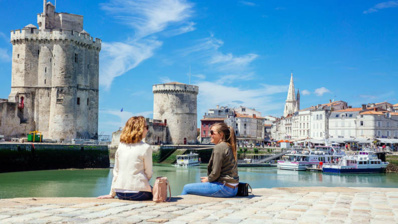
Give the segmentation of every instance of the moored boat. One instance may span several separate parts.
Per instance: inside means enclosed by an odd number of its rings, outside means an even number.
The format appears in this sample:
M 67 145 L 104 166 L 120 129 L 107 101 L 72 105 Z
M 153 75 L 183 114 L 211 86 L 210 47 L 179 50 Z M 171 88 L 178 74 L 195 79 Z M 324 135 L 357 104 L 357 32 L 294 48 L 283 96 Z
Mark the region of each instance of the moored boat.
M 385 172 L 386 167 L 390 163 L 384 162 L 379 159 L 374 151 L 366 150 L 368 151 L 360 151 L 352 155 L 347 155 L 343 157 L 337 164 L 327 164 L 322 167 L 324 173 L 378 173 Z
M 192 153 L 188 154 L 182 155 L 177 155 L 177 160 L 176 165 L 179 166 L 196 166 L 200 164 L 199 158 L 197 153 Z
M 329 146 L 320 146 L 312 150 L 306 150 L 300 151 L 292 150 L 292 152 L 287 154 L 282 157 L 282 160 L 278 160 L 277 165 L 278 169 L 301 171 L 307 170 L 307 168 L 321 164 L 327 164 L 332 163 L 338 160 L 346 154 L 335 147 Z

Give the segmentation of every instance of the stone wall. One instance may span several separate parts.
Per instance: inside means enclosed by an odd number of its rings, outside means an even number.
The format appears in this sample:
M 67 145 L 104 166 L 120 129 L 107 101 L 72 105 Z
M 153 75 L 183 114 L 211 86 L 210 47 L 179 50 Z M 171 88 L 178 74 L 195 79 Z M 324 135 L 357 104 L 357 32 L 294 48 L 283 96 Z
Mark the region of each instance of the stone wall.
M 109 168 L 109 154 L 107 146 L 95 145 L 61 145 L 39 144 L 0 144 L 0 172 L 10 172 L 19 171 L 40 170 L 57 169 L 80 168 Z

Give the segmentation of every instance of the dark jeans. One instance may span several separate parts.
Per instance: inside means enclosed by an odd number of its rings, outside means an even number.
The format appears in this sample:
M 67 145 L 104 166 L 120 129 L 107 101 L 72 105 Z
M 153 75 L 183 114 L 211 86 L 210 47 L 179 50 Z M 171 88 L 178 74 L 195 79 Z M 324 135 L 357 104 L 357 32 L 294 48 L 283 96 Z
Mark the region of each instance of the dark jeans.
M 122 193 L 116 192 L 117 197 L 122 200 L 131 200 L 135 201 L 152 200 L 153 198 L 153 196 L 152 192 L 147 192 L 129 193 Z

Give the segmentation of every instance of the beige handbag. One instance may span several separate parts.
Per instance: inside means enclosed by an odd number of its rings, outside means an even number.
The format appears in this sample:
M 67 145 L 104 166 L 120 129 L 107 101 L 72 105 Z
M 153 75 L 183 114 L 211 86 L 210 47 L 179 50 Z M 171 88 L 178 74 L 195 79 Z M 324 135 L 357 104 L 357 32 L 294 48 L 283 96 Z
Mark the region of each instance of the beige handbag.
M 168 181 L 167 177 L 157 177 L 155 181 L 154 186 L 152 190 L 153 196 L 153 201 L 156 202 L 163 202 L 170 201 L 171 199 L 171 192 L 170 185 Z M 167 200 L 167 189 L 169 192 L 169 197 Z

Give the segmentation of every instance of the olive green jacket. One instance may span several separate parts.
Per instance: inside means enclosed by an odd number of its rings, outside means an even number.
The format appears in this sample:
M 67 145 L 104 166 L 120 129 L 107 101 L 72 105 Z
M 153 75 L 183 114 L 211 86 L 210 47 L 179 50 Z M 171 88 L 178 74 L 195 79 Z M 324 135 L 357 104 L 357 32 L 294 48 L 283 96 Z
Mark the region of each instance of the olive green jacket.
M 214 147 L 208 166 L 208 182 L 218 182 L 225 183 L 223 182 L 232 183 L 239 183 L 239 178 L 238 174 L 237 163 L 234 157 L 232 150 L 227 143 L 221 142 Z

